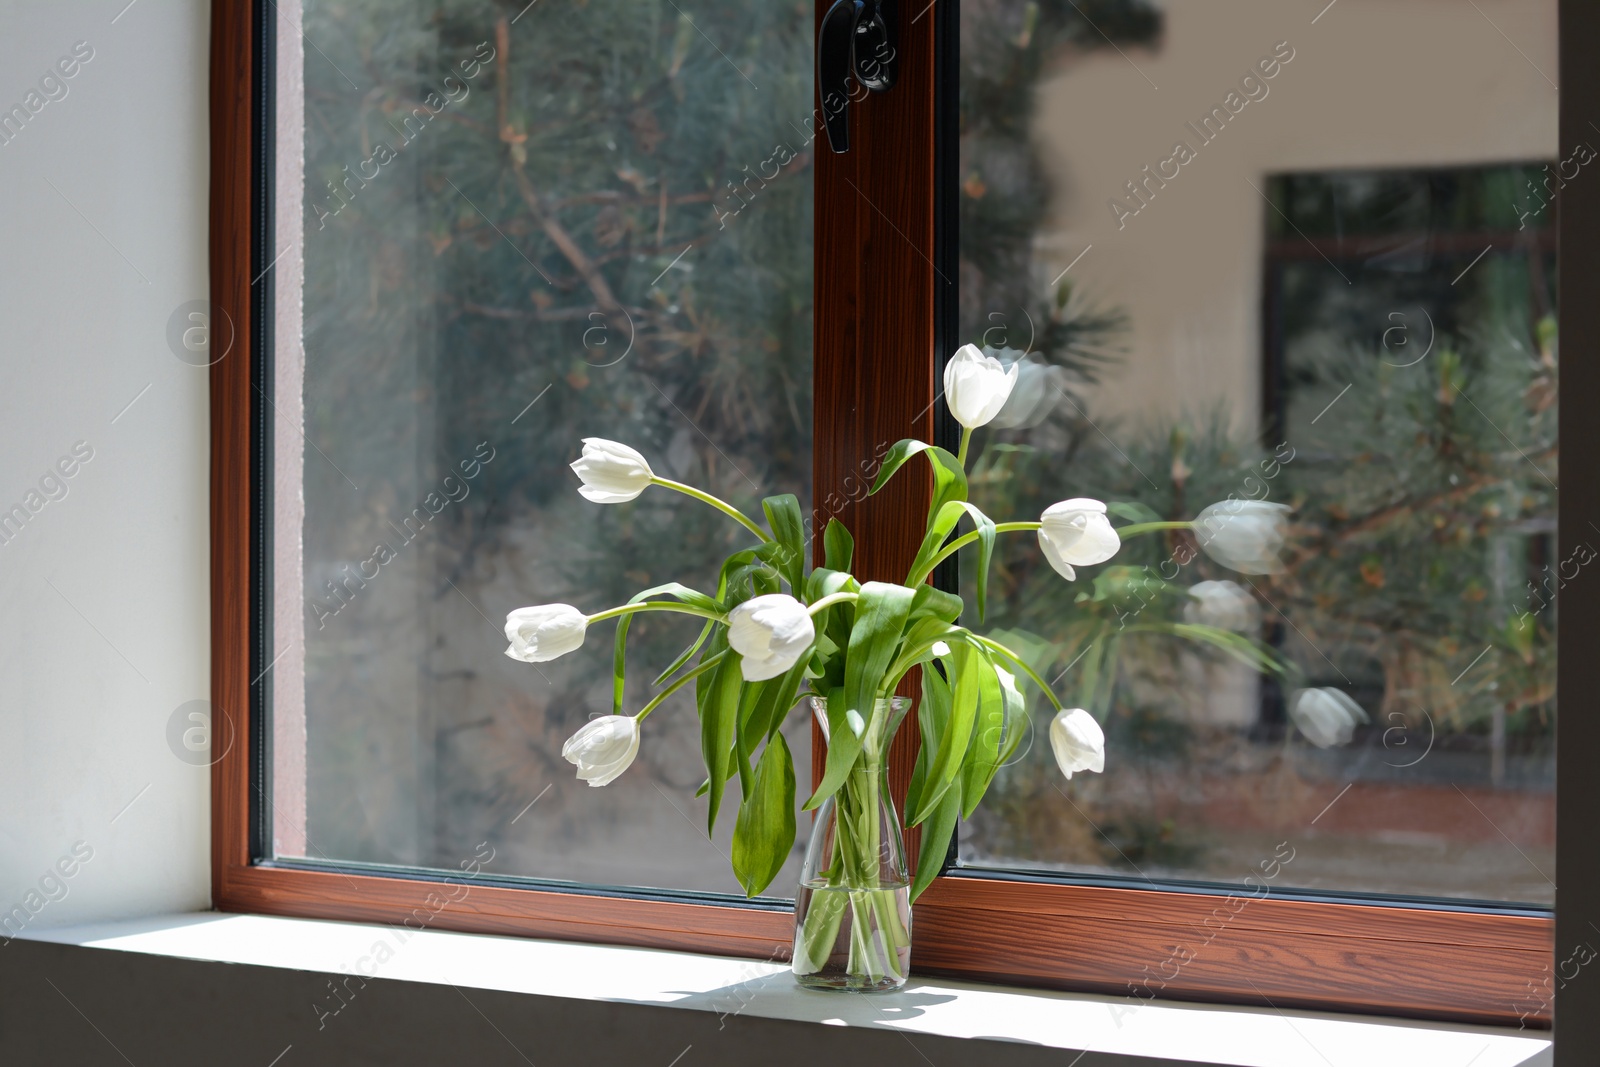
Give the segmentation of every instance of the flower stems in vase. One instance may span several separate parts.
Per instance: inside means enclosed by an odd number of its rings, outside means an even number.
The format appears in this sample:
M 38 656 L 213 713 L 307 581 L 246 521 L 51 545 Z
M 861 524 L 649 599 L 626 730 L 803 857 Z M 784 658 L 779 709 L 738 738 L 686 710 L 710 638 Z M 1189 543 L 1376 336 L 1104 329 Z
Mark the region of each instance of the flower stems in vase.
M 839 790 L 823 804 L 816 821 L 801 878 L 800 894 L 796 903 L 796 937 L 792 967 L 802 985 L 828 989 L 874 990 L 899 987 L 908 976 L 911 935 L 909 881 L 899 823 L 887 785 L 887 751 L 908 703 L 902 698 L 878 699 L 862 733 L 862 753 Z M 826 720 L 826 701 L 815 699 L 819 720 Z

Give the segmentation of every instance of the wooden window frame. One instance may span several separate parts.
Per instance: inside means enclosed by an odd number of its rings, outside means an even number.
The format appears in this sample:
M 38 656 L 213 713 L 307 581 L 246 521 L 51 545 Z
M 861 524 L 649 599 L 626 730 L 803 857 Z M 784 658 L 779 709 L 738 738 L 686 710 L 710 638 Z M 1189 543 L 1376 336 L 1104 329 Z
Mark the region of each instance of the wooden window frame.
M 1022 878 L 953 868 L 917 902 L 914 971 L 1124 996 L 1181 959 L 1156 997 L 1547 1027 L 1552 1013 L 1528 996 L 1549 977 L 1557 922 L 1546 914 L 1408 906 L 1276 892 L 1254 898 L 1182 887 L 1155 889 Z M 358 921 L 419 922 L 443 929 L 625 944 L 773 959 L 786 958 L 793 928 L 788 909 L 695 899 L 685 894 L 575 891 L 474 879 L 468 893 L 444 875 L 306 869 L 263 861 L 252 837 L 252 771 L 266 749 L 253 708 L 253 585 L 253 419 L 261 417 L 252 374 L 268 353 L 259 350 L 262 171 L 270 154 L 259 142 L 262 65 L 252 0 L 224 0 L 212 6 L 210 282 L 214 309 L 232 320 L 236 347 L 211 367 L 212 703 L 229 746 L 212 767 L 212 895 L 218 910 Z M 903 477 L 867 501 L 863 473 L 877 445 L 907 436 L 948 438 L 951 427 L 936 400 L 936 361 L 954 349 L 954 187 L 954 114 L 956 3 L 947 0 L 901 28 L 899 83 L 853 111 L 852 152 L 816 155 L 815 496 L 820 520 L 836 514 L 856 532 L 860 576 L 896 580 L 916 550 L 917 534 L 901 519 L 924 512 L 930 486 Z M 1562 727 L 1559 861 L 1573 891 L 1600 889 L 1600 861 L 1576 847 L 1580 833 L 1595 825 L 1600 796 L 1579 756 L 1600 747 L 1600 725 L 1572 714 Z M 1600 76 L 1576 44 L 1600 36 L 1600 7 L 1562 0 L 1562 144 L 1580 139 L 1600 94 Z M 1600 231 L 1600 185 L 1593 178 L 1561 194 L 1562 281 L 1600 278 L 1600 251 L 1579 236 Z M 1600 633 L 1600 595 L 1580 591 L 1564 599 L 1558 679 L 1566 693 L 1595 691 L 1600 669 L 1580 655 L 1580 635 Z M 1569 359 L 1560 433 L 1568 456 L 1591 455 L 1600 431 L 1570 398 L 1600 394 L 1596 370 Z M 1560 523 L 1563 544 L 1581 539 L 1577 500 L 1600 501 L 1600 473 L 1568 463 Z M 1564 985 L 1561 1006 L 1578 1027 L 1600 1028 L 1600 981 Z M 1569 353 L 1594 349 L 1600 340 L 1600 310 L 1563 309 L 1563 341 Z M 892 754 L 892 773 L 902 791 L 914 756 L 912 729 Z M 1562 943 L 1588 940 L 1587 919 L 1573 910 L 1561 913 Z

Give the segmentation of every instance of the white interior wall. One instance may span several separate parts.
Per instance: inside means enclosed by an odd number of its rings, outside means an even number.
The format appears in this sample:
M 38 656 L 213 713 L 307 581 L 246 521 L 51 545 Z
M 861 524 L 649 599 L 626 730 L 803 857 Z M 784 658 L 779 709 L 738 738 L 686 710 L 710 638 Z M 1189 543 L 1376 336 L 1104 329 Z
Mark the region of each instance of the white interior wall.
M 0 511 L 26 503 L 44 475 L 81 440 L 94 456 L 65 481 L 66 496 L 43 504 L 0 550 L 0 935 L 13 905 L 41 904 L 27 921 L 32 927 L 209 906 L 207 756 L 169 745 L 168 724 L 182 704 L 209 697 L 207 371 L 179 360 L 167 342 L 173 311 L 207 296 L 208 114 L 208 5 L 197 0 L 8 0 L 0 6 L 0 111 L 33 103 L 39 110 L 0 147 Z M 69 79 L 38 84 L 79 41 L 93 54 Z

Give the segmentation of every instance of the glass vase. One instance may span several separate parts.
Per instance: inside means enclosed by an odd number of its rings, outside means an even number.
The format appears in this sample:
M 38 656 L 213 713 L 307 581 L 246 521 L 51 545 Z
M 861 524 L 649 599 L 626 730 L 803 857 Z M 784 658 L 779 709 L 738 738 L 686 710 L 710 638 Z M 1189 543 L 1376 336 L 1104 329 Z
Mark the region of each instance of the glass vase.
M 800 985 L 808 988 L 881 993 L 901 988 L 908 978 L 911 940 L 910 882 L 898 815 L 888 787 L 888 749 L 909 705 L 905 698 L 878 699 L 862 730 L 863 752 L 843 785 L 818 808 L 797 892 L 792 968 Z M 826 699 L 814 696 L 810 702 L 826 739 L 828 730 Z

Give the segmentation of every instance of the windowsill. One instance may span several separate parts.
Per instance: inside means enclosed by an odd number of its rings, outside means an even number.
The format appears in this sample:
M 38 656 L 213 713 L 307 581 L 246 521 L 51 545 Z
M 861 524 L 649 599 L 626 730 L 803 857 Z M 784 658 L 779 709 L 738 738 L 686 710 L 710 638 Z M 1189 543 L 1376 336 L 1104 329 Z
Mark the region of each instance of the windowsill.
M 1550 1035 L 1468 1026 L 1303 1012 L 1171 1003 L 1138 1004 L 1128 999 L 999 987 L 939 979 L 914 979 L 906 991 L 889 995 L 855 996 L 801 990 L 783 964 L 654 950 L 430 931 L 411 932 L 392 927 L 259 916 L 202 913 L 30 932 L 25 939 L 163 957 L 341 975 L 356 973 L 398 982 L 445 985 L 547 998 L 684 1008 L 744 1019 L 767 1019 L 983 1041 L 986 1060 L 1005 1060 L 1002 1042 L 1097 1053 L 1092 1063 L 1145 1062 L 1277 1067 L 1411 1067 L 1426 1063 L 1502 1067 L 1549 1062 Z

